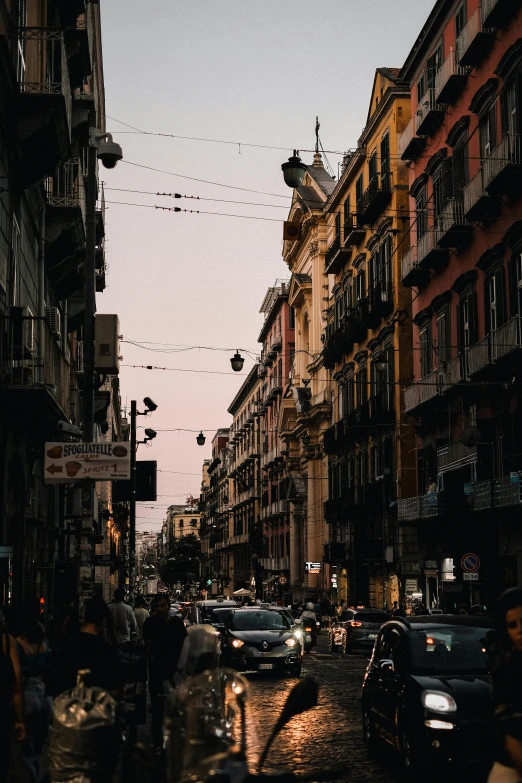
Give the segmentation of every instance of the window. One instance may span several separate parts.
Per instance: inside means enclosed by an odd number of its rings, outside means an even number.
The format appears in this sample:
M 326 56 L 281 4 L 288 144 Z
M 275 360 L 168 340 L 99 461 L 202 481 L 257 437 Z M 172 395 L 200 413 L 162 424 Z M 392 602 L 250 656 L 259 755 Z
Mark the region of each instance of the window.
M 450 199 L 453 195 L 453 160 L 450 158 L 443 161 L 442 164 L 433 175 L 433 197 L 435 218 L 439 217 Z
M 357 462 L 358 484 L 362 485 L 365 483 L 367 474 L 367 458 L 366 451 L 363 449 L 358 453 L 357 458 Z
M 191 519 L 190 523 L 191 527 L 197 527 L 198 522 L 197 519 Z
M 391 278 L 391 268 L 392 246 L 392 237 L 388 235 L 380 248 L 379 258 L 380 262 L 379 276 L 382 290 L 387 292 L 389 282 Z
M 474 290 L 471 290 L 462 295 L 459 306 L 459 348 L 461 352 L 465 352 L 468 348 L 476 342 L 476 314 L 475 294 Z
M 366 367 L 360 368 L 356 378 L 357 394 L 357 407 L 360 407 L 366 403 L 368 398 L 367 377 L 367 371 Z
M 291 329 L 295 329 L 295 310 L 292 306 L 289 309 L 289 328 Z
M 504 292 L 504 272 L 503 268 L 499 268 L 485 280 L 485 299 L 486 321 L 486 332 L 494 331 L 505 322 Z
M 361 301 L 365 295 L 365 274 L 363 270 L 360 270 L 358 274 L 355 278 L 355 297 L 357 302 Z
M 435 85 L 435 79 L 443 61 L 443 46 L 441 42 L 434 53 L 428 58 L 426 74 L 427 76 L 427 87 L 432 89 Z
M 382 475 L 381 454 L 381 445 L 380 443 L 373 446 L 372 445 L 370 457 L 371 463 L 371 473 L 374 480 L 379 476 Z
M 466 24 L 466 4 L 467 3 L 463 2 L 456 11 L 455 16 L 455 30 L 456 38 L 459 37 Z
M 457 197 L 459 197 L 464 187 L 469 182 L 468 157 L 468 150 L 467 139 L 463 138 L 454 146 L 453 152 L 452 167 L 453 181 L 452 186 L 453 194 Z
M 427 89 L 427 77 L 426 72 L 423 72 L 417 84 L 417 103 L 421 109 L 420 103 L 421 104 L 423 98 L 426 93 Z
M 363 175 L 361 174 L 357 180 L 356 183 L 356 201 L 359 202 L 362 197 L 364 191 L 363 190 Z
M 389 182 L 388 182 L 390 171 L 390 149 L 389 136 L 387 133 L 381 141 L 380 149 L 381 167 L 380 165 L 381 177 L 381 183 L 383 188 L 389 188 Z
M 377 250 L 372 254 L 370 259 L 368 267 L 369 279 L 368 283 L 371 290 L 377 285 L 379 276 L 379 254 Z
M 417 196 L 416 201 L 417 238 L 419 239 L 426 234 L 428 227 L 427 197 L 426 189 L 424 186 Z
M 354 381 L 353 377 L 347 379 L 346 384 L 344 390 L 344 395 L 343 399 L 344 405 L 344 414 L 345 416 L 349 414 L 354 410 L 355 406 Z
M 339 237 L 340 239 L 341 216 L 340 212 L 336 212 L 335 215 L 335 239 L 336 241 Z
M 431 330 L 430 324 L 425 324 L 419 331 L 420 350 L 421 372 L 421 378 L 426 377 L 432 370 L 432 353 Z
M 184 520 L 182 519 L 180 519 L 179 522 L 179 528 L 183 528 L 184 524 Z
M 21 86 L 25 81 L 26 63 L 26 58 L 24 34 L 22 31 L 27 25 L 27 0 L 18 0 L 16 16 L 16 28 L 20 31 L 17 43 L 16 75 L 17 81 Z
M 496 132 L 496 103 L 493 104 L 484 115 L 480 118 L 479 125 L 480 147 L 481 161 L 485 160 L 491 153 L 495 146 Z
M 350 204 L 350 200 L 348 196 L 344 202 L 343 209 L 344 213 L 344 217 L 345 237 L 346 238 L 347 229 L 351 227 Z
M 522 312 L 522 254 L 518 254 L 515 260 L 515 275 L 516 297 L 516 313 L 521 316 Z
M 374 151 L 371 155 L 369 159 L 368 165 L 369 173 L 369 183 L 372 183 L 377 175 L 377 152 Z
M 450 337 L 449 308 L 437 314 L 437 354 L 439 365 L 444 362 L 448 362 L 451 356 L 450 341 Z
M 514 78 L 505 87 L 501 95 L 502 130 L 504 134 L 518 135 L 519 131 L 519 111 L 520 95 L 517 95 L 517 85 Z

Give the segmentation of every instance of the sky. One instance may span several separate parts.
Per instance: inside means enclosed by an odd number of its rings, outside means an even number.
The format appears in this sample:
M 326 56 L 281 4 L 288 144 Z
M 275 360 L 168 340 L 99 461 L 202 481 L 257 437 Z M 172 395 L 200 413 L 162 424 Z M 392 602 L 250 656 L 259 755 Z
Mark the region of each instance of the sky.
M 123 149 L 123 161 L 113 170 L 100 169 L 105 184 L 107 288 L 97 299 L 98 313 L 118 313 L 123 337 L 120 379 L 123 406 L 149 395 L 159 407 L 150 417 L 138 419 L 139 427 L 153 427 L 159 434 L 149 447 L 139 446 L 138 458 L 158 461 L 158 501 L 137 506 L 137 530 L 159 530 L 169 504 L 183 504 L 188 494 L 200 495 L 202 460 L 210 457 L 212 433 L 232 422 L 227 410 L 254 361 L 247 354 L 243 374 L 232 373 L 229 360 L 236 349 L 259 352 L 258 335 L 263 322 L 259 309 L 268 287 L 290 275 L 282 259 L 282 225 L 290 205 L 291 192 L 284 184 L 280 167 L 294 149 L 314 150 L 316 114 L 323 147 L 336 176 L 343 151 L 355 147 L 365 122 L 376 67 L 401 67 L 434 4 L 431 0 L 214 0 L 126 0 L 123 14 L 121 0 L 102 0 L 101 6 L 107 126 Z M 199 214 L 158 210 L 156 206 L 201 210 Z M 195 441 L 201 428 L 208 439 L 202 448 Z M 312 162 L 312 152 L 302 152 L 303 161 Z M 248 216 L 230 217 L 201 212 Z M 167 368 L 148 370 L 139 365 Z M 156 193 L 180 194 L 182 198 Z

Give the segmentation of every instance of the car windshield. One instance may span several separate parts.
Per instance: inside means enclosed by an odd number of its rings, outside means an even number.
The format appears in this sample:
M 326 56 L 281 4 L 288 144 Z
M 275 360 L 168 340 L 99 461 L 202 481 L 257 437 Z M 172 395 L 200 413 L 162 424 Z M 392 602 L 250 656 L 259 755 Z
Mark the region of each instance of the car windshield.
M 487 674 L 489 670 L 489 661 L 486 651 L 486 635 L 489 629 L 466 626 L 442 626 L 423 630 L 412 630 L 408 635 L 413 667 L 415 672 L 435 674 L 472 672 L 478 674 Z
M 235 612 L 230 623 L 230 628 L 233 630 L 243 631 L 256 630 L 278 630 L 276 631 L 290 630 L 291 626 L 287 618 L 278 612 L 262 611 L 254 612 Z
M 220 624 L 224 624 L 227 618 L 233 610 L 233 607 L 229 608 L 215 608 L 208 610 L 208 619 L 210 619 L 211 623 Z
M 390 619 L 389 615 L 383 612 L 370 612 L 362 613 L 364 612 L 359 612 L 355 614 L 354 619 L 356 621 L 366 623 L 379 623 L 381 624 L 388 621 Z

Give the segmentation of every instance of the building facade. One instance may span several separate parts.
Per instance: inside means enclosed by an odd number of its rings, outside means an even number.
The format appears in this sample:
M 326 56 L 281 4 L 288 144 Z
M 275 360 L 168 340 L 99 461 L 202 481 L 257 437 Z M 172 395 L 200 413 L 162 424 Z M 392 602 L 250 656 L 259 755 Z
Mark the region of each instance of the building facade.
M 405 390 L 404 409 L 416 437 L 416 491 L 398 503 L 399 520 L 419 525 L 419 588 L 427 604 L 450 608 L 463 598 L 489 605 L 502 590 L 522 579 L 522 539 L 520 535 L 521 474 L 520 446 L 522 399 L 517 381 L 520 374 L 522 351 L 522 188 L 522 108 L 520 86 L 522 75 L 522 19 L 519 4 L 500 0 L 437 2 L 402 70 L 400 77 L 410 85 L 413 121 L 401 143 L 401 156 L 410 166 L 411 249 L 402 257 L 402 284 L 412 289 L 414 380 Z M 474 553 L 480 562 L 477 581 L 470 582 L 461 568 L 462 556 Z
M 229 503 L 233 492 L 233 481 L 230 477 L 230 464 L 231 456 L 228 444 L 230 436 L 230 428 L 219 428 L 212 439 L 212 458 L 206 470 L 209 478 L 208 487 L 203 487 L 200 502 L 201 513 L 200 534 L 202 545 L 202 552 L 209 558 L 202 561 L 202 572 L 211 583 L 210 593 L 221 594 L 230 586 L 230 558 L 229 541 L 232 512 Z
M 399 79 L 399 69 L 381 68 L 376 71 L 366 125 L 355 152 L 345 157 L 342 174 L 325 207 L 328 224 L 324 273 L 328 281 L 327 325 L 324 336 L 323 364 L 333 372 L 333 421 L 323 439 L 328 458 L 328 499 L 324 508 L 330 536 L 325 551 L 325 560 L 336 567 L 337 598 L 359 604 L 378 607 L 391 605 L 401 594 L 400 586 L 416 575 L 416 529 L 397 526 L 395 499 L 412 490 L 413 440 L 403 426 L 401 379 L 411 377 L 411 323 L 403 317 L 412 298 L 409 290 L 401 287 L 398 254 L 408 242 L 408 167 L 397 158 L 398 140 L 410 118 L 410 88 Z

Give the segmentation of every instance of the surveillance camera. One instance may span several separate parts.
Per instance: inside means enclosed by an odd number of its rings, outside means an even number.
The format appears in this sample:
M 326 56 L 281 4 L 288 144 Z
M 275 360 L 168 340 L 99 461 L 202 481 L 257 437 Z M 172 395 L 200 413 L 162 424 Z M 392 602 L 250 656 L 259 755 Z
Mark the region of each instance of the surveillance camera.
M 69 435 L 80 437 L 82 433 L 79 427 L 69 422 L 63 420 L 59 420 L 56 425 L 57 429 Z
M 112 136 L 108 135 L 108 140 L 101 140 L 98 145 L 97 156 L 106 168 L 111 169 L 115 167 L 118 161 L 122 159 L 123 156 L 121 146 L 112 140 Z
M 152 429 L 145 429 L 145 434 L 147 438 L 147 439 L 151 440 L 155 438 L 157 436 L 157 432 Z
M 147 410 L 152 412 L 156 410 L 158 406 L 154 403 L 150 397 L 145 397 L 143 400 L 144 405 L 146 406 Z

